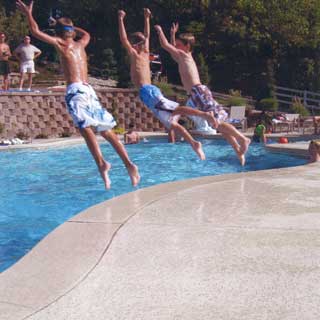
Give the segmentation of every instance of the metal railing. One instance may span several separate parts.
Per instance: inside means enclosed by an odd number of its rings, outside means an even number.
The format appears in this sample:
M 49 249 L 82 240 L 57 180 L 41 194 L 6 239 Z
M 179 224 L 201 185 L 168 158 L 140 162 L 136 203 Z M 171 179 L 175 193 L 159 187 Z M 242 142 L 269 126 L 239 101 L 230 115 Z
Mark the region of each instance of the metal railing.
M 275 86 L 275 94 L 277 98 L 278 102 L 288 105 L 292 105 L 293 101 L 295 98 L 299 98 L 305 107 L 311 110 L 312 114 L 314 114 L 314 110 L 320 110 L 320 94 L 318 93 L 305 90 L 298 90 L 279 86 Z

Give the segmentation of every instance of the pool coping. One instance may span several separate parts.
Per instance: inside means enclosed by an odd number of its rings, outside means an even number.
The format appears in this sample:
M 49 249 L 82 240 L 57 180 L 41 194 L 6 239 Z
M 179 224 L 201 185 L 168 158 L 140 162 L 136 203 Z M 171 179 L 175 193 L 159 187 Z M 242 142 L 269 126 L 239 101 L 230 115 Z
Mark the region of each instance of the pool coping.
M 47 236 L 26 255 L 10 268 L 0 274 L 0 314 L 4 314 L 7 319 L 26 319 L 46 308 L 64 297 L 82 283 L 99 264 L 119 231 L 125 224 L 130 223 L 130 219 L 143 209 L 158 201 L 164 201 L 170 195 L 199 186 L 203 186 L 215 183 L 237 180 L 250 177 L 261 178 L 271 178 L 283 175 L 306 175 L 316 168 L 320 168 L 320 164 L 316 163 L 297 167 L 258 171 L 192 179 L 158 185 L 135 191 L 112 199 L 96 205 L 83 211 L 53 231 Z M 282 145 L 267 146 L 269 150 L 276 152 L 295 152 L 300 155 L 306 156 L 307 143 L 302 144 Z
M 39 139 L 35 139 L 30 143 L 23 144 L 19 145 L 10 145 L 6 146 L 0 145 L 0 151 L 9 151 L 29 149 L 41 149 L 45 148 L 64 147 L 76 145 L 83 144 L 85 143 L 83 138 L 81 136 L 77 137 L 61 138 Z M 312 140 L 317 136 L 311 135 L 303 135 L 295 133 L 283 134 L 284 133 L 267 134 L 266 136 L 271 139 L 277 139 L 281 137 L 289 137 L 287 138 L 295 139 L 303 137 L 307 140 Z M 164 138 L 168 137 L 167 133 L 161 132 L 139 132 L 139 134 L 142 139 L 155 138 Z M 219 134 L 205 134 L 195 133 L 191 132 L 194 137 L 199 137 L 207 139 L 220 140 L 224 138 Z M 98 142 L 106 142 L 101 136 L 97 135 Z M 253 133 L 248 132 L 243 134 L 248 137 L 252 137 Z M 281 144 L 285 149 L 287 149 L 286 144 Z M 119 135 L 119 139 L 123 139 L 123 135 Z M 291 143 L 288 144 L 291 145 Z M 269 147 L 269 145 L 266 146 Z

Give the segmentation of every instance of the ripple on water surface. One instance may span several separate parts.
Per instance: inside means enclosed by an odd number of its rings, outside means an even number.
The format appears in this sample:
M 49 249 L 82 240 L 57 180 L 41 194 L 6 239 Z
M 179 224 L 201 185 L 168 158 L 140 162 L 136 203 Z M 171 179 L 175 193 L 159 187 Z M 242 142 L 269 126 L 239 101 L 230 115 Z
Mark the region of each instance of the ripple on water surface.
M 0 152 L 1 183 L 0 194 L 0 271 L 5 270 L 29 251 L 35 244 L 56 227 L 74 215 L 93 205 L 121 194 L 136 190 L 130 186 L 130 180 L 123 165 L 114 151 L 108 144 L 103 144 L 102 149 L 105 156 L 112 164 L 110 176 L 112 180 L 112 188 L 109 192 L 104 190 L 102 181 L 98 173 L 94 162 L 84 145 L 65 148 L 38 150 Z M 184 143 L 169 144 L 159 138 L 149 142 L 127 146 L 130 157 L 139 167 L 141 178 L 140 188 L 166 182 L 211 175 L 294 166 L 307 163 L 305 159 L 285 155 L 268 153 L 261 145 L 252 144 L 248 153 L 246 166 L 242 168 L 231 148 L 222 141 L 202 140 L 207 159 L 201 162 L 196 156 L 189 145 Z

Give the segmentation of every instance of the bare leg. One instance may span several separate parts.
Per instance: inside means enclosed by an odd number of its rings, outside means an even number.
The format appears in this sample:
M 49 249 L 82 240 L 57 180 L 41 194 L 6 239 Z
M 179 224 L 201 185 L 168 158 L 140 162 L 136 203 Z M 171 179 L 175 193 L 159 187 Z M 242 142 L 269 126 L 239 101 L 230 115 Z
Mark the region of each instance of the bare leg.
M 168 139 L 169 143 L 175 143 L 176 141 L 175 137 L 175 133 L 173 129 L 171 128 L 170 127 L 168 134 Z
M 34 74 L 30 73 L 28 75 L 28 89 L 32 90 L 31 89 L 32 85 L 33 75 Z
M 231 146 L 232 146 L 235 151 L 237 155 L 241 165 L 244 166 L 246 161 L 245 156 L 244 154 L 240 152 L 240 145 L 239 145 L 237 140 L 232 136 L 228 135 L 224 133 L 221 133 L 221 134 L 225 140 L 226 139 Z
M 234 127 L 226 122 L 219 123 L 215 117 L 214 118 L 213 112 L 205 112 L 195 109 L 188 107 L 179 107 L 175 109 L 173 114 L 188 115 L 198 116 L 208 121 L 214 128 L 218 129 L 224 138 L 229 142 L 236 152 L 242 166 L 245 164 L 245 158 L 244 156 L 248 149 L 248 147 L 251 141 L 247 138 Z
M 19 90 L 20 89 L 24 88 L 23 87 L 24 77 L 24 73 L 20 73 Z
M 248 138 L 247 138 L 241 133 L 233 126 L 230 124 L 223 122 L 221 123 L 220 123 L 217 129 L 223 134 L 224 134 L 227 136 L 231 136 L 235 138 L 239 144 L 240 146 L 240 153 L 244 154 L 246 153 L 251 142 L 252 141 Z
M 110 189 L 111 185 L 111 182 L 109 178 L 108 172 L 111 168 L 111 164 L 105 161 L 101 152 L 101 150 L 95 135 L 91 128 L 87 127 L 89 128 L 80 129 L 80 133 L 84 138 L 89 149 L 98 167 L 101 176 L 104 181 L 106 189 Z
M 9 90 L 9 75 L 4 75 L 3 82 L 3 88 L 5 91 Z
M 133 186 L 137 186 L 140 180 L 140 176 L 138 171 L 138 167 L 130 160 L 127 152 L 124 146 L 118 138 L 116 134 L 111 130 L 109 131 L 104 131 L 100 132 L 101 136 L 105 138 L 108 142 L 110 142 L 113 147 L 116 151 L 122 160 L 126 167 L 131 180 Z
M 193 139 L 192 137 L 186 129 L 182 126 L 176 122 L 172 122 L 171 127 L 170 129 L 177 130 L 183 137 L 192 147 L 195 152 L 196 152 L 198 156 L 201 160 L 205 160 L 205 155 L 202 148 L 202 144 L 199 142 Z
M 197 109 L 194 109 L 190 107 L 180 106 L 176 108 L 173 113 L 173 116 L 177 115 L 196 116 L 200 117 L 206 120 L 215 128 L 217 128 L 218 124 L 217 120 L 214 117 L 213 112 L 204 112 Z

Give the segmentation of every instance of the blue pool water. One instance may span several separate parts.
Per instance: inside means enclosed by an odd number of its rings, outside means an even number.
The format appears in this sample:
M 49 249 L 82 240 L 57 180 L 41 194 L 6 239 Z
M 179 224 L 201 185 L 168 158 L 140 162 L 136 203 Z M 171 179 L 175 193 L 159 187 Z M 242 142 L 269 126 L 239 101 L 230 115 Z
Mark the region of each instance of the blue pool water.
M 4 270 L 13 264 L 24 255 L 42 238 L 59 225 L 81 211 L 93 205 L 119 195 L 135 190 L 131 185 L 125 169 L 115 152 L 108 144 L 103 144 L 102 149 L 105 156 L 113 165 L 110 175 L 112 182 L 112 191 L 105 191 L 100 177 L 91 156 L 84 145 L 65 148 L 0 152 L 0 166 L 1 170 L 0 179 L 0 240 L 0 271 Z M 305 159 L 285 155 L 268 153 L 261 145 L 251 144 L 247 158 L 247 165 L 242 169 L 231 147 L 222 141 L 202 140 L 207 157 L 207 161 L 200 161 L 187 143 L 179 143 L 175 145 L 169 144 L 164 140 L 157 139 L 150 142 L 127 146 L 131 159 L 139 166 L 141 177 L 140 188 L 171 181 L 210 175 L 294 166 L 305 164 Z

